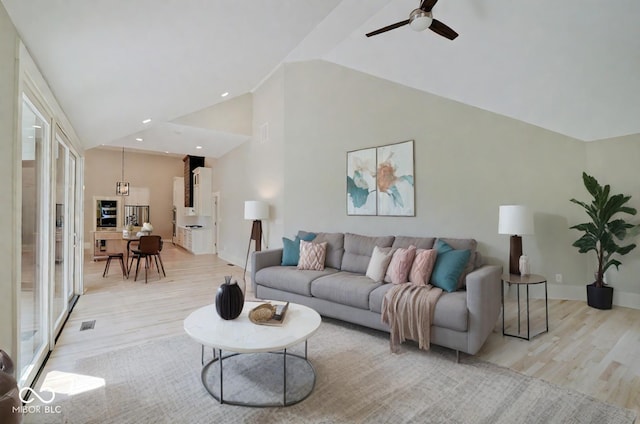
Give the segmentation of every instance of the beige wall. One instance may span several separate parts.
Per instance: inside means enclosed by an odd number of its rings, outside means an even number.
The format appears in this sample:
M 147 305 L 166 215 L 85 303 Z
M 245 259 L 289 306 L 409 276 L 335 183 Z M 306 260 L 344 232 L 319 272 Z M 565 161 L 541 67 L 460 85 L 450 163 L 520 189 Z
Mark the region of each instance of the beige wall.
M 579 187 L 579 177 L 585 162 L 585 146 L 582 142 L 515 120 L 324 62 L 317 61 L 288 65 L 285 69 L 286 162 L 285 171 L 286 214 L 285 233 L 291 235 L 301 228 L 329 231 L 348 231 L 365 234 L 428 235 L 476 238 L 484 255 L 494 262 L 507 265 L 509 237 L 497 233 L 499 204 L 525 203 L 535 211 L 536 235 L 524 237 L 524 250 L 530 257 L 533 271 L 552 278 L 558 273 L 563 274 L 565 284 L 582 284 L 584 259 L 570 247 L 572 238 L 567 228 L 577 213 L 568 200 Z M 411 218 L 379 217 L 350 217 L 346 215 L 345 173 L 346 151 L 396 142 L 415 139 L 416 216 Z
M 3 235 L 3 241 L 0 245 L 0 298 L 0 348 L 6 351 L 15 359 L 17 358 L 17 346 L 13 342 L 19 340 L 17 336 L 18 326 L 16 307 L 17 302 L 18 274 L 16 253 L 20 251 L 16 229 L 19 229 L 19 219 L 20 207 L 16 200 L 16 192 L 19 188 L 18 170 L 16 168 L 17 159 L 16 155 L 17 149 L 16 121 L 17 81 L 16 60 L 18 41 L 18 35 L 3 6 L 0 3 L 0 180 L 13 183 L 0 185 L 0 196 L 3 206 L 0 210 L 0 231 Z
M 169 240 L 172 238 L 173 176 L 183 176 L 183 161 L 180 157 L 157 154 L 134 153 L 125 150 L 125 180 L 129 182 L 132 187 L 149 187 L 150 201 L 150 221 L 154 228 L 154 232 Z M 95 148 L 85 151 L 85 188 L 84 197 L 85 225 L 85 244 L 92 243 L 92 233 L 94 226 L 94 210 L 93 200 L 94 196 L 101 196 L 114 197 L 116 184 L 121 178 L 122 168 L 122 151 L 102 148 Z
M 587 159 L 587 172 L 597 178 L 601 184 L 611 184 L 613 194 L 621 193 L 632 196 L 629 205 L 640 211 L 640 158 L 640 134 L 586 143 Z M 611 269 L 606 274 L 607 282 L 611 284 L 617 289 L 631 293 L 640 293 L 640 246 L 627 255 L 621 258 L 622 265 L 618 271 Z M 595 269 L 595 256 L 591 256 L 586 278 L 591 276 Z M 590 197 L 585 189 L 581 189 L 575 198 L 587 201 Z M 640 224 L 640 214 L 633 217 L 625 216 L 633 223 Z M 582 212 L 579 223 L 586 221 L 586 214 Z M 633 240 L 636 244 L 640 245 L 640 239 L 636 236 Z M 623 244 L 630 242 L 631 240 L 626 240 Z M 580 235 L 576 231 L 574 235 Z M 576 208 L 580 209 L 576 204 Z
M 365 234 L 410 234 L 477 238 L 482 254 L 492 262 L 507 266 L 509 237 L 497 233 L 499 204 L 524 203 L 535 211 L 536 234 L 524 237 L 524 250 L 530 257 L 533 272 L 546 275 L 550 282 L 550 295 L 557 298 L 584 299 L 584 284 L 590 282 L 588 256 L 579 254 L 571 245 L 578 235 L 568 227 L 583 220 L 582 211 L 568 201 L 572 197 L 584 197 L 581 176 L 583 169 L 597 173 L 599 166 L 595 160 L 600 143 L 586 143 L 512 119 L 383 80 L 323 61 L 286 64 L 265 84 L 282 86 L 282 91 L 261 87 L 263 97 L 254 96 L 254 127 L 262 122 L 257 105 L 259 101 L 279 112 L 284 131 L 282 141 L 270 146 L 273 158 L 257 150 L 256 127 L 253 140 L 220 159 L 217 164 L 224 172 L 219 181 L 221 191 L 236 191 L 234 210 L 228 210 L 223 225 L 222 245 L 234 246 L 230 259 L 245 250 L 250 226 L 243 222 L 241 204 L 252 192 L 257 193 L 265 174 L 284 185 L 274 184 L 271 196 L 277 208 L 269 221 L 271 247 L 281 246 L 280 236 L 292 237 L 299 229 L 322 231 L 347 231 Z M 350 217 L 346 215 L 345 172 L 347 151 L 397 142 L 415 139 L 416 216 L 409 218 L 379 217 Z M 640 288 L 629 271 L 616 277 L 616 303 L 640 308 Z M 616 149 L 629 163 L 615 171 L 615 182 L 627 181 L 620 188 L 632 186 L 636 173 L 630 162 L 638 157 L 636 147 L 623 140 Z M 630 269 L 635 269 L 640 253 L 639 249 L 627 257 Z M 555 284 L 555 274 L 563 274 L 563 284 Z M 280 152 L 285 159 L 275 159 Z

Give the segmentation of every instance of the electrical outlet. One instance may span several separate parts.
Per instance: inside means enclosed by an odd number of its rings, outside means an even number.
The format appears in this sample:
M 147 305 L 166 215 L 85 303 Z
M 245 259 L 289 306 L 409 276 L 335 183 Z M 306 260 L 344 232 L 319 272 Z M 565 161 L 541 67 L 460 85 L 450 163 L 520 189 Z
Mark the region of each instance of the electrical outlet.
M 556 274 L 555 277 L 556 283 L 561 283 L 563 282 L 563 278 L 562 274 Z

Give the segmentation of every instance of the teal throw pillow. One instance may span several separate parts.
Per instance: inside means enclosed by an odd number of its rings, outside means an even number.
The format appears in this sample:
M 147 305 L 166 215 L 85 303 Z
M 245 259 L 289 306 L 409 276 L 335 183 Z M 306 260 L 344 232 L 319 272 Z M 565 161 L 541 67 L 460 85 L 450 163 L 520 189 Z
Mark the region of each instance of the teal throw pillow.
M 289 239 L 284 237 L 282 239 L 283 243 L 282 266 L 297 266 L 299 261 L 300 255 L 300 240 L 311 241 L 316 237 L 316 233 L 307 233 L 301 238 L 296 236 L 294 240 Z
M 297 237 L 293 240 L 284 237 L 282 238 L 283 244 L 283 250 L 281 266 L 297 266 L 299 259 L 299 249 L 300 239 Z
M 435 286 L 440 288 L 448 292 L 456 291 L 458 285 L 458 281 L 465 268 L 470 256 L 470 250 L 455 250 L 448 244 L 442 240 L 438 240 L 435 247 L 438 252 L 437 258 L 431 278 L 431 283 Z

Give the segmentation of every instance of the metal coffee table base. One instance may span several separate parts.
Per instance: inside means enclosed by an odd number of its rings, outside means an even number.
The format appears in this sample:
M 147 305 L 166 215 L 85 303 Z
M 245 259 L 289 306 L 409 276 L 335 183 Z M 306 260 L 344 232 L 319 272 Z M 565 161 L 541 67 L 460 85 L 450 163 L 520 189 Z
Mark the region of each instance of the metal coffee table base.
M 246 354 L 240 353 L 232 353 L 223 356 L 221 349 L 214 349 L 214 358 L 203 366 L 201 374 L 201 378 L 203 385 L 210 395 L 221 403 L 233 405 L 255 407 L 267 407 L 290 406 L 300 402 L 307 398 L 312 392 L 315 386 L 316 378 L 315 370 L 312 364 L 308 361 L 307 354 L 307 343 L 305 340 L 305 350 L 304 355 L 300 355 L 288 352 L 285 350 L 277 352 L 251 353 Z M 224 398 L 224 376 L 225 378 L 223 363 L 231 358 L 243 356 L 245 355 L 282 355 L 282 375 L 280 381 L 273 381 L 274 386 L 280 384 L 282 387 L 282 397 L 281 401 L 272 400 L 261 402 L 255 402 L 233 398 Z M 289 382 L 289 388 L 295 394 L 288 399 L 287 394 L 288 383 L 287 378 L 287 366 L 291 370 L 292 365 L 294 367 L 304 367 L 303 372 L 310 372 L 311 383 L 306 383 L 309 387 L 305 390 L 304 385 L 304 381 L 301 383 L 299 378 Z M 301 384 L 301 387 L 293 387 L 297 384 Z M 214 367 L 217 363 L 219 367 Z M 217 376 L 217 378 L 207 378 Z

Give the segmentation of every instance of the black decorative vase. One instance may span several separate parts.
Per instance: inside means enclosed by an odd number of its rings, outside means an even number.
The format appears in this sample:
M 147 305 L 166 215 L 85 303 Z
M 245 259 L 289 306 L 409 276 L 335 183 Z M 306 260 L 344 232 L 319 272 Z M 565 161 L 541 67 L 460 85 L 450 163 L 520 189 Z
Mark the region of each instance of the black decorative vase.
M 595 286 L 595 283 L 586 285 L 587 293 L 587 301 L 589 306 L 594 308 L 606 310 L 607 309 L 612 309 L 613 287 L 608 286 L 598 287 Z
M 244 303 L 244 294 L 242 289 L 238 285 L 236 281 L 232 282 L 230 276 L 225 276 L 225 282 L 218 289 L 215 303 L 217 312 L 220 317 L 225 320 L 232 320 L 238 317 L 242 311 Z

